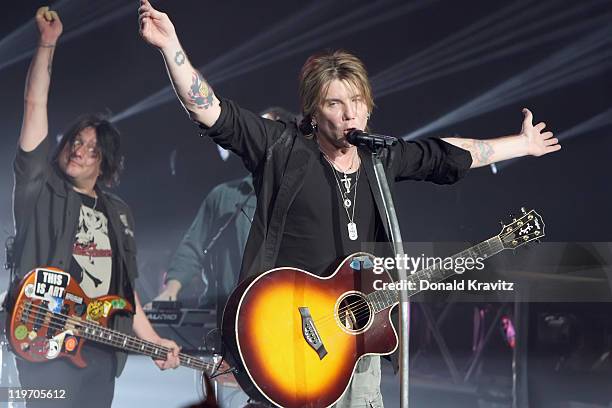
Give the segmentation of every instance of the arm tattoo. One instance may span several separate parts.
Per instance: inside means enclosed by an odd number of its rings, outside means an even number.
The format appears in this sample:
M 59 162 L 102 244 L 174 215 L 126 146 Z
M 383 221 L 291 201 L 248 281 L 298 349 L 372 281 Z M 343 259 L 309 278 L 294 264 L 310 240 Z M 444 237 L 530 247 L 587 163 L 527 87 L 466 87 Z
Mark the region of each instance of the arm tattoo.
M 485 165 L 489 163 L 491 156 L 495 153 L 493 148 L 490 143 L 480 140 L 476 140 L 465 143 L 461 143 L 460 147 L 467 150 L 471 153 L 474 164 L 481 165 Z
M 175 55 L 174 60 L 177 65 L 180 66 L 184 63 L 186 58 L 184 53 L 182 50 L 178 50 Z
M 474 158 L 478 164 L 482 164 L 483 165 L 488 164 L 490 160 L 492 155 L 494 154 L 494 150 L 490 143 L 480 140 L 475 140 L 471 149 L 469 149 L 473 154 Z
M 48 70 L 48 75 L 51 76 L 52 70 L 52 65 L 54 50 L 52 49 L 49 56 L 48 61 L 47 72 Z
M 189 101 L 199 109 L 207 109 L 213 105 L 214 94 L 212 88 L 208 84 L 201 76 L 198 71 L 194 71 L 192 78 L 192 83 L 189 89 L 188 93 Z

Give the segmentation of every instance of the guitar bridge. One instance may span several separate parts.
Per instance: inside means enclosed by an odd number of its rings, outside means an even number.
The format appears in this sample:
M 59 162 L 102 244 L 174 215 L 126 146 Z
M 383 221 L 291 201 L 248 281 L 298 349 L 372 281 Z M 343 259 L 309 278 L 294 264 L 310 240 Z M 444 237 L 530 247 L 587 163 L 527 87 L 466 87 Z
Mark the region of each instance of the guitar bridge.
M 309 308 L 305 307 L 299 307 L 299 311 L 301 316 L 302 322 L 302 331 L 304 338 L 308 344 L 318 355 L 321 360 L 327 355 L 327 351 L 319 335 L 310 313 Z

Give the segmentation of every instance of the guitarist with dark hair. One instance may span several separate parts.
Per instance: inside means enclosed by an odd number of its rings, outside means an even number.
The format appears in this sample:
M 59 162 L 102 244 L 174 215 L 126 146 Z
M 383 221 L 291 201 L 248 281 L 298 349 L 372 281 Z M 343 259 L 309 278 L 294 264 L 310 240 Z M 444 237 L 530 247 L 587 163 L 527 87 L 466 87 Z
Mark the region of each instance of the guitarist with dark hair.
M 133 219 L 129 207 L 116 196 L 102 190 L 102 185 L 109 186 L 117 182 L 122 163 L 119 133 L 109 121 L 98 115 L 83 116 L 65 133 L 55 153 L 51 155 L 52 143 L 48 136 L 47 102 L 53 55 L 63 27 L 58 14 L 47 7 L 40 7 L 34 17 L 41 36 L 26 79 L 24 115 L 15 162 L 14 210 L 17 246 L 15 268 L 18 280 L 33 268 L 51 266 L 68 272 L 87 297 L 94 298 L 106 295 L 120 295 L 133 305 L 134 313 L 114 317 L 113 328 L 125 332 L 134 332 L 138 337 L 171 350 L 164 359 L 154 361 L 160 369 L 175 368 L 179 363 L 178 354 L 179 348 L 173 341 L 160 338 L 146 318 L 134 289 L 134 281 L 137 276 Z M 41 364 L 17 359 L 21 389 L 53 390 L 58 399 L 33 399 L 28 401 L 28 407 L 42 406 L 109 407 L 113 398 L 115 377 L 121 373 L 127 357 L 125 353 L 91 342 L 85 343 L 81 350 L 88 367 L 80 369 L 65 359 L 54 359 L 60 351 L 76 348 L 76 337 L 70 341 L 42 336 L 38 353 L 44 354 Z M 13 333 L 6 333 L 22 345 L 38 336 L 36 331 L 27 329 L 25 324 L 12 326 Z M 61 288 L 54 291 L 53 296 L 61 293 Z M 18 282 L 12 282 L 14 291 Z

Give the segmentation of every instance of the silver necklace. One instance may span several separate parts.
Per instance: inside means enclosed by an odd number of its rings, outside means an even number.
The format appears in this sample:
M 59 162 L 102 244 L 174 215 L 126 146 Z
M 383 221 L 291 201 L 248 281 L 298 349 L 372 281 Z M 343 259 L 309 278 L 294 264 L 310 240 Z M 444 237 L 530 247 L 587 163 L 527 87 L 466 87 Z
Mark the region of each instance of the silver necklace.
M 335 178 L 340 193 L 343 200 L 343 206 L 347 215 L 348 221 L 347 227 L 349 238 L 354 241 L 358 239 L 358 235 L 356 223 L 354 221 L 355 217 L 356 200 L 357 190 L 357 186 L 361 169 L 359 168 L 356 173 L 356 178 L 354 186 L 354 190 L 353 201 L 355 205 L 353 205 L 348 195 L 350 193 L 350 189 L 348 187 L 346 193 L 343 191 L 340 183 L 341 181 L 336 173 L 336 170 L 331 161 L 324 155 L 325 158 L 329 163 Z M 352 212 L 353 213 L 349 214 L 349 209 L 352 205 Z M 344 173 L 345 178 L 348 178 L 347 174 Z
M 352 202 L 349 195 L 350 193 L 350 189 L 345 190 L 347 191 L 342 191 L 342 188 L 340 187 L 340 183 L 344 179 L 339 179 L 335 169 L 333 169 L 336 181 L 342 197 L 344 206 L 346 209 L 350 208 L 355 200 L 357 183 L 360 175 L 360 169 L 356 172 L 356 176 L 355 183 L 351 188 L 355 188 L 354 197 Z M 350 177 L 349 179 L 347 174 L 343 175 L 351 182 L 353 181 Z
M 325 158 L 332 167 L 332 169 L 336 170 L 342 173 L 344 177 L 340 179 L 346 191 L 346 195 L 350 193 L 353 186 L 352 183 L 352 179 L 348 177 L 348 172 L 353 169 L 355 158 L 358 155 L 356 150 L 351 160 L 351 164 L 346 170 L 342 170 L 336 167 L 333 161 L 323 152 L 322 153 Z

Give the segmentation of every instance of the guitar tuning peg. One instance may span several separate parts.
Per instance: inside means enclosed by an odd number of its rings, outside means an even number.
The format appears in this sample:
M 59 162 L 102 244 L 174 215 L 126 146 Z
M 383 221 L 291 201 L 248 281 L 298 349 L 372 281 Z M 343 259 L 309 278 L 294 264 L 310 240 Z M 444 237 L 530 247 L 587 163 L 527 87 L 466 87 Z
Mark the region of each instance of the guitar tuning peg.
M 500 220 L 499 222 L 502 227 L 505 228 L 506 225 L 505 225 L 503 220 Z
M 526 214 L 526 210 L 525 207 L 521 207 L 520 209 L 523 214 Z

